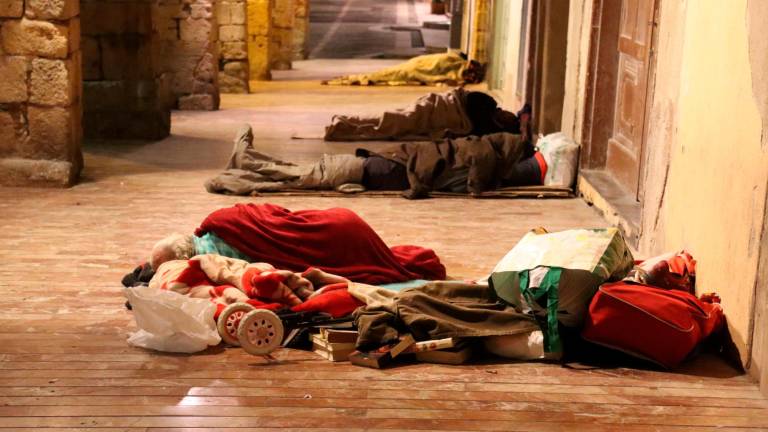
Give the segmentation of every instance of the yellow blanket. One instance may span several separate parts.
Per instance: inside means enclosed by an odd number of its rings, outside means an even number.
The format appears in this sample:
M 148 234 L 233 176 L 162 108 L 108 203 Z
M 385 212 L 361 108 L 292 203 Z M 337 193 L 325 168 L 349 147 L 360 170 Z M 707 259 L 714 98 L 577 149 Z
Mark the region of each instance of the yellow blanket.
M 343 76 L 322 83 L 328 85 L 388 85 L 392 86 L 409 85 L 433 85 L 441 83 L 452 85 L 456 85 L 464 81 L 462 76 L 469 62 L 454 52 L 424 55 L 413 58 L 404 63 L 386 68 L 379 71 L 367 74 L 359 74 Z

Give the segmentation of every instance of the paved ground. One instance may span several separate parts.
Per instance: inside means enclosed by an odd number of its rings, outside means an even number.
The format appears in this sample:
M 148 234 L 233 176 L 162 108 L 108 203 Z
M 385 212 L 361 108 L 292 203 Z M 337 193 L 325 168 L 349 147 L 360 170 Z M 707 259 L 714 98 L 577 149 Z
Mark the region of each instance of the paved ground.
M 440 430 L 635 431 L 658 430 L 697 431 L 722 427 L 768 429 L 768 404 L 751 380 L 712 358 L 701 357 L 675 373 L 632 369 L 573 370 L 551 364 L 481 361 L 463 366 L 412 364 L 380 371 L 325 361 L 307 351 L 279 350 L 274 363 L 246 355 L 238 348 L 214 348 L 196 355 L 166 355 L 129 347 L 124 339 L 135 327 L 130 313 L 124 310 L 119 278 L 146 257 L 154 241 L 170 232 L 191 232 L 209 211 L 240 202 L 273 202 L 293 209 L 347 206 L 365 218 L 388 244 L 418 244 L 435 249 L 454 278 L 483 277 L 530 227 L 544 226 L 554 230 L 605 225 L 604 221 L 580 200 L 494 200 L 444 199 L 413 202 L 398 198 L 230 197 L 205 193 L 201 184 L 226 162 L 235 130 L 244 122 L 252 123 L 260 148 L 279 157 L 309 162 L 323 152 L 348 152 L 356 144 L 328 144 L 314 140 L 290 140 L 291 134 L 318 135 L 333 113 L 373 113 L 407 104 L 431 88 L 330 88 L 306 81 L 260 83 L 252 95 L 224 96 L 221 112 L 174 112 L 172 136 L 156 143 L 91 143 L 86 150 L 82 183 L 70 189 L 0 188 L 0 227 L 2 235 L 0 278 L 0 430 L 17 431 L 163 431 L 219 431 Z
M 421 30 L 422 23 L 426 20 L 445 20 L 445 17 L 429 15 L 429 4 L 418 0 L 312 0 L 310 8 L 309 58 L 408 58 L 426 52 L 425 35 L 429 45 L 446 47 L 448 43 L 448 31 Z M 403 29 L 396 32 L 393 27 Z

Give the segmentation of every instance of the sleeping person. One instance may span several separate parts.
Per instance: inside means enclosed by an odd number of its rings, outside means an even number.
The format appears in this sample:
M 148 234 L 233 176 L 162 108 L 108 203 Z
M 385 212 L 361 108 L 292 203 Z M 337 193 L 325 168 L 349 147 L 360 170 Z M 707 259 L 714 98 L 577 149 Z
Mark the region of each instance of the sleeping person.
M 381 116 L 357 116 L 335 115 L 326 129 L 324 137 L 325 141 L 355 141 L 376 140 L 421 141 L 448 138 L 465 137 L 471 135 L 481 136 L 494 133 L 505 132 L 516 134 L 529 135 L 528 126 L 530 115 L 530 107 L 526 106 L 516 115 L 499 107 L 495 99 L 486 93 L 457 88 L 445 93 L 431 93 L 421 97 L 409 108 L 386 111 Z
M 258 151 L 254 145 L 251 126 L 244 126 L 238 134 L 232 155 L 225 171 L 207 181 L 205 185 L 208 192 L 241 195 L 249 195 L 253 193 L 297 189 L 332 190 L 384 190 L 403 191 L 403 196 L 411 199 L 428 197 L 430 191 L 444 191 L 476 195 L 502 187 L 542 184 L 548 166 L 526 135 L 501 132 L 492 134 L 426 142 L 404 142 L 378 152 L 358 148 L 354 154 L 324 154 L 317 163 L 300 165 L 273 158 Z
M 466 54 L 450 51 L 443 53 L 426 54 L 412 58 L 403 63 L 387 67 L 374 72 L 342 76 L 321 82 L 325 85 L 358 85 L 362 86 L 385 85 L 393 86 L 414 85 L 450 85 L 454 86 L 462 84 L 481 83 L 485 74 L 485 65 L 475 60 L 470 60 Z
M 238 204 L 232 207 L 224 208 L 211 212 L 192 235 L 174 234 L 156 242 L 150 255 L 150 264 L 156 271 L 163 263 L 174 260 L 186 260 L 199 255 L 214 254 L 251 262 L 267 263 L 278 269 L 299 272 L 312 279 L 330 274 L 356 282 L 371 284 L 382 284 L 407 281 L 416 279 L 443 280 L 446 276 L 444 267 L 432 249 L 409 245 L 388 247 L 373 229 L 353 211 L 343 208 L 292 211 L 274 204 Z

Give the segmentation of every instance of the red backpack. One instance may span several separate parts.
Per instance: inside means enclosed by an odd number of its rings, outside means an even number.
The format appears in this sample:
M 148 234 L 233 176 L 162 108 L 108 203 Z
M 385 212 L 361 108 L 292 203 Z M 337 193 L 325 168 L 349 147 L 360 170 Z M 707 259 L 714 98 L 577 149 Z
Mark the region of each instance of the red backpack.
M 622 282 L 603 284 L 591 302 L 582 337 L 588 341 L 624 352 L 634 356 L 648 360 L 668 368 L 673 368 L 682 362 L 700 342 L 722 326 L 724 321 L 722 308 L 719 304 L 705 303 L 688 293 L 677 290 L 666 290 L 646 285 Z

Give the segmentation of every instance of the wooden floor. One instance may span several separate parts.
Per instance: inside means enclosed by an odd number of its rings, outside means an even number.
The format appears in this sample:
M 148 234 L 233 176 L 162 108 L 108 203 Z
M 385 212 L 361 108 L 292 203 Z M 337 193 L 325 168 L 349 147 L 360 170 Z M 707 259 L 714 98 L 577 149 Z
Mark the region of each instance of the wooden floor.
M 166 355 L 129 347 L 124 339 L 135 327 L 125 307 L 119 279 L 145 258 L 153 242 L 170 232 L 191 232 L 211 210 L 243 201 L 271 201 L 292 209 L 346 206 L 361 214 L 390 245 L 412 243 L 436 249 L 453 277 L 482 278 L 530 227 L 543 226 L 552 230 L 605 225 L 592 209 L 579 200 L 493 200 L 447 199 L 414 202 L 393 198 L 239 198 L 206 194 L 201 183 L 225 163 L 235 129 L 243 122 L 253 122 L 260 145 L 279 156 L 308 160 L 325 151 L 349 151 L 351 144 L 326 145 L 316 140 L 288 140 L 291 134 L 320 135 L 332 112 L 365 113 L 403 105 L 430 89 L 329 88 L 297 82 L 262 85 L 254 95 L 224 98 L 224 110 L 213 113 L 179 113 L 174 116 L 173 136 L 155 144 L 95 143 L 88 146 L 83 183 L 69 190 L 0 188 L 0 294 L 0 428 L 12 430 L 166 431 L 241 430 L 471 430 L 476 431 L 549 430 L 627 431 L 768 428 L 768 404 L 751 380 L 712 358 L 700 358 L 677 373 L 627 369 L 572 370 L 549 364 L 489 362 L 464 366 L 410 365 L 380 371 L 327 362 L 306 351 L 277 351 L 275 363 L 247 355 L 238 349 L 214 349 L 198 355 Z

